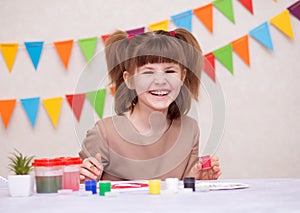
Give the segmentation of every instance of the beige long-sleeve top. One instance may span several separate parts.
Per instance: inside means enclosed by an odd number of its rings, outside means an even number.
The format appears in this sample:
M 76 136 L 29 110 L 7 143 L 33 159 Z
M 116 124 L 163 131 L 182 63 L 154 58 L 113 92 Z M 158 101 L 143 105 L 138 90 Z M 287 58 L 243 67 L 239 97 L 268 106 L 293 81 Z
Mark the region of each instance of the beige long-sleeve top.
M 184 116 L 179 119 L 173 120 L 168 129 L 163 132 L 157 130 L 155 134 L 149 135 L 142 135 L 137 132 L 126 116 L 112 116 L 98 121 L 93 128 L 88 131 L 85 139 L 82 145 L 82 150 L 78 153 L 82 159 L 93 156 L 94 157 L 97 153 L 101 154 L 104 170 L 101 179 L 106 180 L 130 180 L 153 179 L 164 179 L 170 177 L 175 177 L 182 179 L 190 175 L 190 171 L 192 167 L 198 160 L 199 132 L 199 128 L 197 122 L 188 116 Z

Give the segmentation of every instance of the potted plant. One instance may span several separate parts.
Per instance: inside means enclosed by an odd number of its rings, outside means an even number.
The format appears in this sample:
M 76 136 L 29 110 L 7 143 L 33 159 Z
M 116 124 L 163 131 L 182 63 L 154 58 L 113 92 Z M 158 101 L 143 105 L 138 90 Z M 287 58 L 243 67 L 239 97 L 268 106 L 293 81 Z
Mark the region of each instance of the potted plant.
M 33 192 L 34 178 L 30 173 L 31 172 L 33 168 L 31 163 L 34 157 L 35 156 L 24 156 L 22 153 L 15 149 L 15 152 L 10 156 L 9 157 L 10 162 L 9 165 L 9 169 L 15 174 L 11 175 L 8 175 L 8 187 L 10 195 L 14 197 L 17 196 L 28 196 L 32 195 Z

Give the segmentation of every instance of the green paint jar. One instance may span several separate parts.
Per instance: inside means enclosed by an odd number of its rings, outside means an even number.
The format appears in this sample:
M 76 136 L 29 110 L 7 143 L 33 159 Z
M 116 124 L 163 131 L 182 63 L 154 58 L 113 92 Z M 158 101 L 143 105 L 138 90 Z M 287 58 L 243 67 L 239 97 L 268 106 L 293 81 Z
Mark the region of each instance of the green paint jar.
M 99 195 L 104 196 L 105 194 L 105 192 L 110 192 L 111 190 L 111 182 L 104 181 L 100 181 L 99 184 Z
M 63 163 L 61 159 L 35 159 L 33 163 L 35 175 L 36 189 L 37 193 L 57 193 L 58 190 L 62 189 L 63 171 Z

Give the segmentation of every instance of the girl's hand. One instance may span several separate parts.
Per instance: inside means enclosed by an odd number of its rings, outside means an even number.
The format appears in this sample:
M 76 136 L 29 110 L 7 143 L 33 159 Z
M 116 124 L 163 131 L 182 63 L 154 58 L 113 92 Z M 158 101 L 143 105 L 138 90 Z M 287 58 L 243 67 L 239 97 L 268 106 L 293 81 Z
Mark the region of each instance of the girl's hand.
M 194 166 L 191 171 L 192 175 L 198 180 L 209 180 L 218 179 L 222 173 L 221 171 L 218 157 L 214 156 L 212 156 L 211 159 L 211 168 L 203 170 L 202 168 L 202 164 L 200 162 L 194 165 Z
M 98 153 L 94 156 L 96 157 L 91 157 L 84 159 L 80 169 L 80 180 L 83 181 L 86 179 L 98 180 L 101 178 L 103 171 L 103 166 L 101 161 L 101 157 L 100 153 Z

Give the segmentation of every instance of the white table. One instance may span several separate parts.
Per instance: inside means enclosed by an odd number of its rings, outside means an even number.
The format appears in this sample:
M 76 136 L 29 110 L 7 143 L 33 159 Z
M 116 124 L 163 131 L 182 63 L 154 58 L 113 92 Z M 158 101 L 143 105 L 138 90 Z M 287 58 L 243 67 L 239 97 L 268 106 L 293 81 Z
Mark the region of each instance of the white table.
M 15 213 L 20 212 L 24 213 L 28 212 L 33 213 L 56 213 L 97 212 L 101 213 L 128 212 L 132 213 L 137 212 L 179 212 L 183 213 L 192 212 L 240 212 L 244 213 L 249 212 L 300 212 L 300 179 L 240 179 L 238 180 L 218 180 L 218 182 L 236 182 L 249 184 L 249 188 L 232 190 L 224 190 L 204 192 L 183 193 L 175 194 L 149 195 L 147 191 L 125 192 L 121 193 L 118 197 L 105 197 L 97 195 L 93 195 L 84 197 L 75 193 L 67 195 L 51 194 L 35 194 L 29 197 L 21 198 L 10 197 L 7 188 L 0 188 L 0 213 Z

